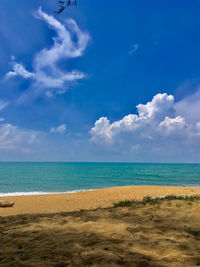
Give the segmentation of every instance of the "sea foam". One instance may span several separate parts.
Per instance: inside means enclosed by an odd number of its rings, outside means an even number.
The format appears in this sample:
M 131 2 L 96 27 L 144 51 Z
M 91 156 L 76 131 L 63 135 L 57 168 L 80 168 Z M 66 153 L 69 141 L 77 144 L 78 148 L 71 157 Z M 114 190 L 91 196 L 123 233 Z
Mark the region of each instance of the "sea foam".
M 20 196 L 33 195 L 42 195 L 57 194 L 64 194 L 68 193 L 68 194 L 81 192 L 88 191 L 92 191 L 96 189 L 87 189 L 81 190 L 81 189 L 79 190 L 66 191 L 62 192 L 44 192 L 40 191 L 36 192 L 37 191 L 31 192 L 12 192 L 4 193 L 0 193 L 0 197 L 16 196 Z

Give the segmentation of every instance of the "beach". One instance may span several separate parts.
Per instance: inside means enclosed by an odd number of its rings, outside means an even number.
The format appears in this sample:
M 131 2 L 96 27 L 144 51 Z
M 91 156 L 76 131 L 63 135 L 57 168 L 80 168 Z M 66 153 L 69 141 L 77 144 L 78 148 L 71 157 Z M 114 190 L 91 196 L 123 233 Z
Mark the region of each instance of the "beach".
M 15 201 L 15 206 L 11 208 L 0 208 L 0 266 L 15 266 L 19 267 L 48 266 L 56 267 L 71 266 L 144 266 L 150 267 L 157 266 L 195 266 L 200 265 L 200 258 L 199 254 L 200 248 L 200 217 L 199 212 L 200 202 L 199 198 L 180 199 L 162 199 L 148 202 L 140 201 L 144 196 L 187 195 L 200 195 L 200 188 L 141 186 L 128 186 L 69 194 L 5 197 L 0 200 Z M 132 200 L 132 202 L 125 202 L 125 205 L 112 205 L 124 200 Z
M 113 203 L 118 202 L 124 200 L 142 200 L 146 196 L 160 196 L 160 197 L 168 195 L 200 195 L 200 187 L 178 187 L 156 186 L 124 186 L 122 187 L 117 187 L 88 191 L 74 193 L 37 195 L 20 196 L 0 197 L 0 200 L 14 201 L 14 207 L 10 208 L 0 208 L 0 216 L 5 216 L 22 214 L 45 213 L 68 212 L 93 209 L 111 207 Z

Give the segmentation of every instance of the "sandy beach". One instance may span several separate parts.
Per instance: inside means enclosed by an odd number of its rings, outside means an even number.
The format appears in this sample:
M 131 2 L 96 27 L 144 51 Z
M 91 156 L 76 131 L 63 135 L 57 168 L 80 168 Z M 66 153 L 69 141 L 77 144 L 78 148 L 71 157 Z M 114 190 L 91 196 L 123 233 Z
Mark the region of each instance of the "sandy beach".
M 200 199 L 179 200 L 175 199 L 162 199 L 154 202 L 134 201 L 128 206 L 116 206 L 112 204 L 124 200 L 142 200 L 143 196 L 185 195 L 200 195 L 200 188 L 187 188 L 144 186 L 129 186 L 69 194 L 10 197 L 0 198 L 4 200 L 14 201 L 16 205 L 12 208 L 0 208 L 0 266 L 7 267 L 39 267 L 48 266 L 53 267 L 76 266 L 108 266 L 171 267 L 196 266 L 200 265 L 200 217 L 199 213 Z
M 4 216 L 22 214 L 44 213 L 67 212 L 83 210 L 87 210 L 99 208 L 104 208 L 112 206 L 114 202 L 118 202 L 124 200 L 142 200 L 146 196 L 155 196 L 178 195 L 196 195 L 200 194 L 200 188 L 196 187 L 182 187 L 148 186 L 125 186 L 123 187 L 118 187 L 102 189 L 92 191 L 88 191 L 69 194 L 57 194 L 26 196 L 20 196 L 4 197 L 0 198 L 2 200 L 14 201 L 14 207 L 10 208 L 0 208 L 0 216 Z
M 54 267 L 73 266 L 126 266 L 153 267 L 196 266 L 200 265 L 200 258 L 199 254 L 200 248 L 200 217 L 199 213 L 200 199 L 179 200 L 175 199 L 164 199 L 153 202 L 132 201 L 130 205 L 123 207 L 114 207 L 113 204 L 122 200 L 141 200 L 145 195 L 160 196 L 175 194 L 180 195 L 195 195 L 200 194 L 200 188 L 190 188 L 132 186 L 69 194 L 12 197 L 0 198 L 6 200 L 12 200 L 16 205 L 12 208 L 0 208 L 0 266 L 34 267 L 50 266 Z

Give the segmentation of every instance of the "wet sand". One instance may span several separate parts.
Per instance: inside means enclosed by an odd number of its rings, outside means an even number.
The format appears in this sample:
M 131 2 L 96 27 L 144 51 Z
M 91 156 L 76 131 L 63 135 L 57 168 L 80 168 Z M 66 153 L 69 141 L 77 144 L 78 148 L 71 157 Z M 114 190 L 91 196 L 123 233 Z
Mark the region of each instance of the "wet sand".
M 151 196 L 179 195 L 191 195 L 200 194 L 200 188 L 196 187 L 195 188 L 189 187 L 175 187 L 153 186 L 126 186 L 122 187 L 118 187 L 102 189 L 91 191 L 82 192 L 70 194 L 56 194 L 42 195 L 26 196 L 4 197 L 0 198 L 2 200 L 14 201 L 14 207 L 10 208 L 0 208 L 0 216 L 4 216 L 22 214 L 44 213 L 67 212 L 83 210 L 87 210 L 112 206 L 114 202 L 118 202 L 122 200 L 142 200 L 144 196 L 150 195 Z

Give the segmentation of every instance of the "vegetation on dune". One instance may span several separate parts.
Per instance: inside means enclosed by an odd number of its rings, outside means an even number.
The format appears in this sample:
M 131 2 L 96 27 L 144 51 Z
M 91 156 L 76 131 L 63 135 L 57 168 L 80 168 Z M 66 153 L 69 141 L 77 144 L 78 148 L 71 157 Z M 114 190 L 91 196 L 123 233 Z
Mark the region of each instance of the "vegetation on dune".
M 132 206 L 133 202 L 134 201 L 125 200 L 123 201 L 121 201 L 117 203 L 114 203 L 114 207 L 116 208 L 117 207 L 128 207 Z
M 129 207 L 133 205 L 135 203 L 142 203 L 143 205 L 148 204 L 152 205 L 159 204 L 163 201 L 167 200 L 168 201 L 177 200 L 181 200 L 188 201 L 187 205 L 192 205 L 191 201 L 192 202 L 196 200 L 200 200 L 200 195 L 183 196 L 173 195 L 166 195 L 168 196 L 160 197 L 156 197 L 148 196 L 144 197 L 142 201 L 130 200 L 126 200 L 118 202 L 113 204 L 114 208 L 121 207 Z M 180 203 L 176 203 L 176 207 L 181 207 L 181 205 Z M 167 206 L 171 206 L 171 201 L 170 204 Z
M 199 236 L 200 234 L 200 230 L 195 230 L 197 231 L 189 231 L 189 233 L 195 236 Z

